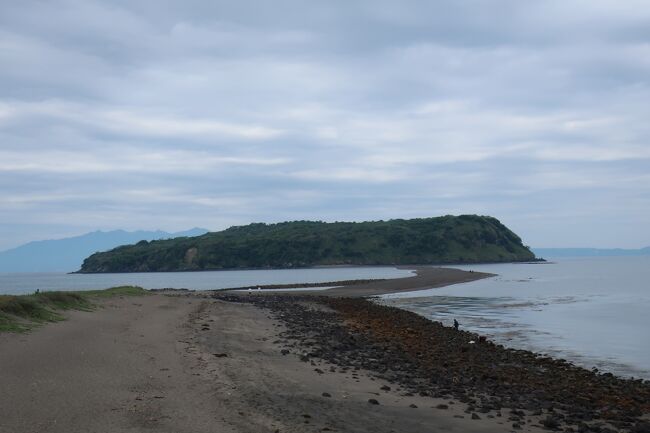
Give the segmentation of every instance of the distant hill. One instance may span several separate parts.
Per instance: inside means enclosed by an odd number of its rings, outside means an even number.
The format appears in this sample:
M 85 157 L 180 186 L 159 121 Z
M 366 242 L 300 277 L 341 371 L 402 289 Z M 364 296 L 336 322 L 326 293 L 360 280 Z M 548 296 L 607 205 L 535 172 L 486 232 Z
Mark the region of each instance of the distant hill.
M 523 245 L 519 237 L 494 218 L 485 216 L 465 215 L 430 218 L 354 223 L 346 222 L 326 223 L 322 222 L 298 221 L 267 225 L 261 223 L 232 227 L 224 231 L 209 233 L 195 238 L 140 242 L 136 245 L 119 247 L 107 252 L 94 254 L 85 260 L 80 271 L 85 273 L 102 272 L 136 272 L 252 268 L 288 268 L 327 265 L 360 265 L 427 264 L 527 261 L 536 259 L 534 254 Z
M 646 247 L 641 249 L 608 249 L 586 248 L 532 248 L 533 252 L 539 257 L 549 258 L 558 257 L 586 257 L 609 256 L 635 256 L 650 255 L 650 247 Z
M 74 237 L 54 240 L 35 241 L 0 253 L 0 272 L 68 272 L 78 270 L 85 258 L 92 253 L 108 250 L 120 245 L 131 244 L 144 240 L 176 238 L 183 236 L 188 237 L 202 235 L 208 231 L 204 229 L 196 228 L 190 230 L 176 233 L 169 233 L 162 231 L 139 231 L 129 232 L 121 230 L 104 232 L 97 231 Z

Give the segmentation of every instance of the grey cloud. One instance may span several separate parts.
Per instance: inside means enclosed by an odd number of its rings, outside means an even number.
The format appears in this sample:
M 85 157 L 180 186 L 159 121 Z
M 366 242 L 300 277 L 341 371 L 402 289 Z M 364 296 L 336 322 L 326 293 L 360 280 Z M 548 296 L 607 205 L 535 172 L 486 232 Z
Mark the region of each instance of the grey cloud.
M 520 232 L 526 242 L 538 246 L 644 246 L 650 239 L 639 239 L 639 214 L 650 212 L 649 168 L 650 108 L 649 13 L 641 2 L 544 1 L 350 2 L 334 1 L 308 5 L 295 1 L 263 2 L 62 0 L 50 2 L 4 2 L 0 8 L 0 225 L 4 230 L 0 250 L 22 241 L 101 228 L 181 230 L 194 225 L 220 229 L 232 224 L 292 219 L 355 220 L 422 216 L 464 212 L 493 214 Z M 612 221 L 626 222 L 626 228 L 615 236 Z

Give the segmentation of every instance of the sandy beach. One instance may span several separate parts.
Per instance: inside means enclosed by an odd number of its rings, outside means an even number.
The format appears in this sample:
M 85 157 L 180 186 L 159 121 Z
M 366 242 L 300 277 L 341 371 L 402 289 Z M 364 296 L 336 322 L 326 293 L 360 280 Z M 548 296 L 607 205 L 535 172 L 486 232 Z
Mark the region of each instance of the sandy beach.
M 411 378 L 421 354 L 408 359 L 410 346 L 399 346 L 409 340 L 384 333 L 380 335 L 393 346 L 381 347 L 376 342 L 380 328 L 374 323 L 372 306 L 359 321 L 347 309 L 361 314 L 364 300 L 306 296 L 263 296 L 226 293 L 168 293 L 101 300 L 101 308 L 92 312 L 70 312 L 66 321 L 46 325 L 27 334 L 0 334 L 0 433 L 46 432 L 84 433 L 145 432 L 411 432 L 438 431 L 461 432 L 544 431 L 544 419 L 565 413 L 549 406 L 537 413 L 525 407 L 495 406 L 484 411 L 487 401 L 497 404 L 484 387 L 467 382 L 460 393 L 450 384 L 442 388 Z M 585 424 L 604 432 L 613 425 L 594 419 Z M 640 424 L 637 418 L 628 415 L 629 424 L 619 424 L 624 431 Z M 647 394 L 637 394 L 638 406 L 648 410 Z M 393 321 L 381 322 L 399 330 L 398 313 Z M 457 369 L 449 368 L 449 377 L 458 375 Z M 632 390 L 647 390 L 642 383 Z M 594 392 L 602 385 L 593 380 Z M 382 284 L 374 293 L 388 290 Z M 608 382 L 614 391 L 620 383 Z M 414 327 L 407 334 L 420 332 Z M 364 295 L 373 289 L 366 286 Z
M 287 432 L 330 431 L 418 432 L 422 430 L 500 432 L 497 423 L 482 423 L 453 417 L 450 412 L 429 408 L 442 402 L 430 398 L 401 396 L 399 391 L 387 392 L 379 389 L 384 383 L 370 379 L 361 371 L 354 374 L 341 373 L 322 375 L 295 356 L 286 356 L 272 343 L 281 327 L 255 306 L 158 294 L 144 298 L 108 301 L 102 311 L 72 314 L 68 321 L 43 327 L 27 335 L 0 335 L 0 389 L 0 433 L 60 433 L 169 432 Z M 368 404 L 370 398 L 381 400 L 381 405 Z M 412 403 L 424 409 L 409 408 Z

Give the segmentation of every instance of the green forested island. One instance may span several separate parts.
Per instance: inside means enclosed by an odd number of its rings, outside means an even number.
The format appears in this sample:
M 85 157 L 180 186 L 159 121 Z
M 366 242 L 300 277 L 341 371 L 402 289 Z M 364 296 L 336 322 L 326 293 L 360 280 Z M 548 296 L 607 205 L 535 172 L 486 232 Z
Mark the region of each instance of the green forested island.
M 121 272 L 182 271 L 257 268 L 289 268 L 328 265 L 397 265 L 527 261 L 535 260 L 535 256 L 519 237 L 492 216 L 461 215 L 418 219 L 363 222 L 338 222 L 332 223 L 305 221 L 298 221 L 273 224 L 256 223 L 244 226 L 237 226 L 218 232 L 212 232 L 196 237 L 185 237 L 166 240 L 142 241 L 134 245 L 122 246 L 106 252 L 96 253 L 85 259 L 79 273 Z

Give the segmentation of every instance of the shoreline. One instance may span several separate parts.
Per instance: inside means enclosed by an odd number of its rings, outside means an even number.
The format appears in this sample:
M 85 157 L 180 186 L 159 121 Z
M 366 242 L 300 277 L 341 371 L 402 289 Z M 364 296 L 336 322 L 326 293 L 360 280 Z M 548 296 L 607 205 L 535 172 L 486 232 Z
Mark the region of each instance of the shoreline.
M 29 334 L 0 334 L 0 388 L 6 392 L 0 393 L 0 433 L 46 432 L 51 433 L 128 433 L 156 431 L 166 433 L 241 433 L 310 432 L 419 433 L 425 430 L 495 433 L 503 430 L 497 420 L 485 419 L 479 422 L 466 417 L 459 404 L 443 411 L 432 406 L 449 403 L 442 399 L 409 394 L 386 380 L 374 378 L 361 369 L 342 369 L 334 374 L 321 372 L 325 367 L 315 358 L 306 363 L 297 356 L 288 354 L 279 346 L 287 327 L 257 306 L 223 301 L 193 294 L 154 294 L 146 297 L 107 299 L 96 312 L 71 312 L 67 321 L 49 325 Z
M 549 262 L 545 259 L 539 258 L 534 260 L 502 261 L 453 262 L 435 262 L 429 263 L 397 264 L 393 263 L 387 264 L 342 264 L 318 265 L 299 267 L 261 267 L 221 268 L 192 269 L 182 270 L 130 271 L 113 272 L 95 271 L 68 271 L 63 273 L 71 275 L 77 274 L 82 275 L 109 274 L 160 273 L 185 273 L 218 272 L 249 271 L 291 270 L 321 269 L 356 268 L 393 267 L 399 269 L 411 269 L 429 267 L 443 267 L 464 266 L 498 264 L 544 264 Z
M 309 291 L 291 290 L 290 294 L 301 295 L 308 295 L 336 297 L 340 296 L 351 297 L 365 297 L 404 292 L 424 290 L 473 281 L 494 276 L 497 274 L 462 270 L 444 267 L 429 267 L 419 266 L 417 267 L 399 267 L 403 269 L 412 271 L 416 274 L 407 277 L 375 280 L 358 280 L 338 281 L 323 283 L 310 283 L 260 286 L 260 291 L 252 290 L 257 294 L 269 294 L 263 289 L 276 289 L 281 287 L 290 288 L 326 287 L 337 285 L 336 287 L 319 291 Z M 223 289 L 205 292 L 217 293 L 224 292 L 233 293 L 244 289 L 253 288 L 253 285 L 244 287 Z
M 443 268 L 420 268 L 415 276 L 334 288 L 325 291 L 284 294 L 262 291 L 253 295 L 228 291 L 154 291 L 150 296 L 105 298 L 93 312 L 75 311 L 66 313 L 68 320 L 46 325 L 26 334 L 0 334 L 0 389 L 0 433 L 35 432 L 67 433 L 97 431 L 104 433 L 163 432 L 308 432 L 328 431 L 385 433 L 435 431 L 495 433 L 505 431 L 537 432 L 561 429 L 583 432 L 646 432 L 650 427 L 650 381 L 624 379 L 576 367 L 568 362 L 521 350 L 508 349 L 466 331 L 457 331 L 404 310 L 380 305 L 362 297 L 390 292 L 438 287 L 469 278 L 473 280 L 491 275 Z
M 243 285 L 221 287 L 218 283 L 211 287 L 203 281 L 198 289 L 185 286 L 177 283 L 172 287 L 165 287 L 163 275 L 158 277 L 162 283 L 153 288 L 149 288 L 146 290 L 159 291 L 172 290 L 195 291 L 207 291 L 245 289 L 261 286 L 267 288 L 280 288 L 337 286 L 342 285 L 358 285 L 362 283 L 374 284 L 382 280 L 399 280 L 399 285 L 411 283 L 403 281 L 407 278 L 411 278 L 415 275 L 409 275 L 407 271 L 411 271 L 431 269 L 454 269 L 440 267 L 418 266 L 334 266 L 336 267 L 285 269 L 289 271 L 311 269 L 315 270 L 332 269 L 355 269 L 384 268 L 398 271 L 399 276 L 395 276 L 393 272 L 388 272 L 386 277 L 378 278 L 373 278 L 372 272 L 349 272 L 331 275 L 330 278 L 343 278 L 335 281 L 306 282 L 310 277 L 304 275 L 294 282 L 284 283 L 262 284 L 264 277 L 247 277 Z M 90 287 L 78 286 L 77 280 L 69 282 L 73 286 L 78 288 L 76 290 L 66 287 L 60 283 L 49 290 L 56 291 L 75 291 L 98 290 L 110 288 L 110 285 L 97 285 L 90 282 Z M 137 279 L 129 279 L 128 276 L 136 273 L 126 273 L 124 274 L 75 274 L 79 275 L 96 275 L 117 276 L 121 275 L 125 278 L 118 278 L 111 284 L 118 285 L 146 285 L 145 279 L 139 284 Z M 39 283 L 30 281 L 28 291 L 23 287 L 26 283 L 18 283 L 19 287 L 6 289 L 6 295 L 18 295 L 30 293 L 39 288 Z M 465 281 L 464 276 L 459 279 L 449 278 L 444 281 L 438 281 L 434 276 L 431 285 L 449 284 L 459 281 Z M 178 272 L 182 274 L 192 273 L 197 274 L 213 272 L 214 271 L 203 271 L 199 272 Z M 55 273 L 53 278 L 70 275 L 70 273 Z M 282 279 L 290 281 L 298 278 L 294 276 Z M 242 270 L 229 270 L 226 272 L 239 272 Z M 22 276 L 29 276 L 33 274 L 16 274 Z M 314 277 L 317 281 L 323 277 Z M 47 282 L 39 282 L 47 286 Z M 168 272 L 165 274 L 174 274 L 174 272 Z M 173 277 L 171 281 L 177 281 Z M 357 278 L 353 280 L 349 277 Z
M 370 299 L 280 295 L 243 297 L 215 294 L 215 299 L 254 305 L 269 312 L 287 328 L 280 341 L 287 355 L 295 354 L 304 362 L 323 362 L 331 371 L 367 370 L 373 378 L 385 380 L 404 389 L 406 394 L 454 400 L 454 404 L 465 404 L 464 412 L 476 421 L 482 417 L 502 418 L 507 411 L 512 430 L 520 430 L 529 424 L 549 430 L 608 432 L 623 430 L 645 432 L 650 413 L 650 380 L 618 377 L 610 373 L 601 373 L 596 369 L 588 370 L 563 359 L 558 359 L 526 350 L 511 349 L 494 343 L 475 333 L 450 328 L 409 311 L 373 303 Z

